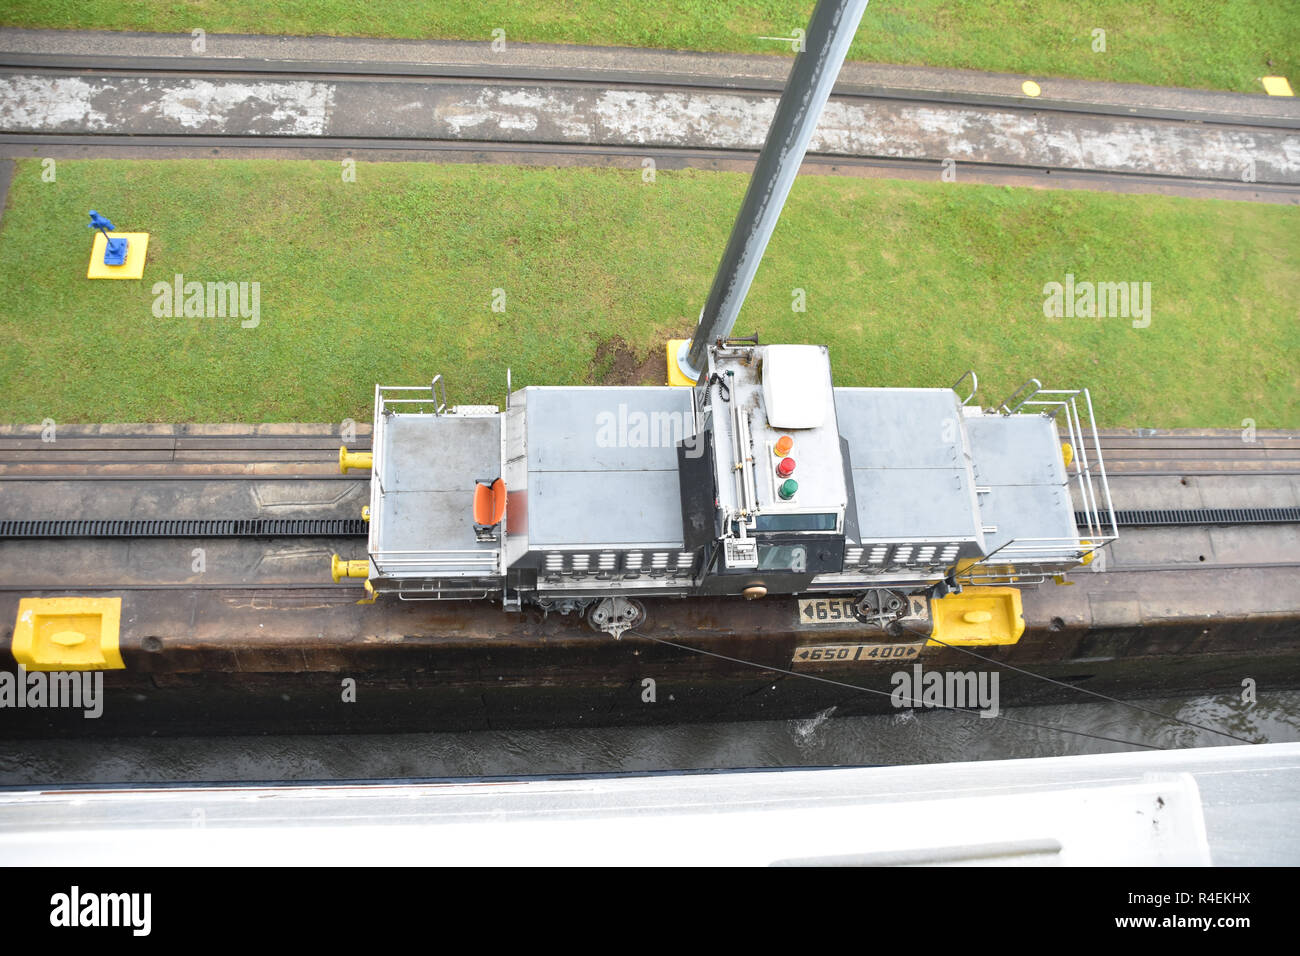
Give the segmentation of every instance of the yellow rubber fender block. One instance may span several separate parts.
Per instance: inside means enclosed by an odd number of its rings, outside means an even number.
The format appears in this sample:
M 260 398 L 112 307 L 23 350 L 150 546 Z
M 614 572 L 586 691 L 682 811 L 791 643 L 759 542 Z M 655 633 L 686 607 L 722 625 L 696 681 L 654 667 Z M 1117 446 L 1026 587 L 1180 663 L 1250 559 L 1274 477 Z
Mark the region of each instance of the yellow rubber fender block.
M 940 644 L 983 646 L 1016 644 L 1025 631 L 1021 594 L 1017 588 L 967 586 L 958 594 L 951 594 L 941 598 L 931 599 L 931 612 L 933 627 L 931 645 Z
M 345 560 L 334 554 L 331 559 L 331 576 L 336 583 L 345 578 L 369 578 L 369 559 Z
M 1064 464 L 1068 468 L 1072 463 L 1074 459 L 1074 450 L 1071 444 L 1067 442 L 1061 443 L 1061 448 Z
M 27 598 L 20 599 L 11 648 L 16 661 L 28 671 L 89 671 L 125 669 L 119 646 L 121 598 L 60 597 L 43 599 Z
M 374 455 L 370 452 L 349 452 L 346 446 L 340 446 L 338 459 L 340 472 L 345 474 L 349 469 L 359 470 L 372 468 Z

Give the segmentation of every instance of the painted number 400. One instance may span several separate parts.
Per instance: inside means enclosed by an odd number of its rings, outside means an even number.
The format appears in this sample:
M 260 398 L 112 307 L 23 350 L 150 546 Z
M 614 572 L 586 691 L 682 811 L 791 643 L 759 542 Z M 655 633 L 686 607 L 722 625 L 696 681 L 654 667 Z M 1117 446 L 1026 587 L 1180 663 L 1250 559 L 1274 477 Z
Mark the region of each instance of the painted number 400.
M 793 658 L 793 663 L 800 664 L 819 662 L 901 661 L 915 659 L 919 654 L 922 646 L 921 642 L 906 644 L 829 644 L 796 648 Z

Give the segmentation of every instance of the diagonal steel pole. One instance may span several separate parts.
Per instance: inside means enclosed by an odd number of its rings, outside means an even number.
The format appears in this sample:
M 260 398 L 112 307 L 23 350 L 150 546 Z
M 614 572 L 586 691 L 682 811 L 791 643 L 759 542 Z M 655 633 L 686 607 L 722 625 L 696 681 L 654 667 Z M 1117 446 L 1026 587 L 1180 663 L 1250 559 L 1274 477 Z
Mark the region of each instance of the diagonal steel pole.
M 696 380 L 706 366 L 706 349 L 710 343 L 731 333 L 764 252 L 869 0 L 819 0 L 807 29 L 803 50 L 797 55 L 722 258 L 693 338 L 679 349 L 677 360 L 683 373 Z

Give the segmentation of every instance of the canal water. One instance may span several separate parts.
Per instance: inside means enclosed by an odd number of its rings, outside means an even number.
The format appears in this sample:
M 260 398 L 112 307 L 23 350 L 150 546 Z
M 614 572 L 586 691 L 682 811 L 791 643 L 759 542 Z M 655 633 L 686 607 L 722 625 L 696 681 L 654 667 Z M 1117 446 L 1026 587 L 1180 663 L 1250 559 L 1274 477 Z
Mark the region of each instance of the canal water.
M 832 710 L 806 720 L 637 727 L 384 735 L 176 737 L 22 741 L 0 740 L 0 786 L 133 783 L 349 780 L 649 772 L 683 770 L 889 765 L 1072 755 L 1136 750 L 1136 743 L 1171 748 L 1240 745 L 1243 741 L 1168 719 L 1172 717 L 1258 743 L 1300 741 L 1300 691 L 1260 692 L 1254 704 L 1234 696 L 1195 696 L 1130 702 L 1165 717 L 1106 702 L 1015 708 L 1003 712 L 1016 721 L 978 718 L 941 711 L 902 711 L 896 715 L 837 718 Z

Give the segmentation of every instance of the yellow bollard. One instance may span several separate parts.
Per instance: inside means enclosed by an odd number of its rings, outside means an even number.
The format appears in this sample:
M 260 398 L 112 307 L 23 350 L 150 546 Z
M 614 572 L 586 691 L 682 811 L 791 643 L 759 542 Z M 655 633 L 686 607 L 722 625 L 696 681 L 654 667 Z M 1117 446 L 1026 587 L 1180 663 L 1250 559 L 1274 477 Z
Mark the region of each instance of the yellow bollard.
M 350 469 L 371 469 L 373 462 L 372 452 L 364 452 L 350 453 L 345 446 L 340 446 L 339 455 L 339 463 L 340 473 L 345 473 Z
M 368 605 L 376 603 L 377 595 L 371 583 L 369 580 L 364 582 L 364 586 L 367 596 L 354 603 L 360 605 Z
M 368 559 L 352 560 L 343 560 L 335 553 L 331 560 L 331 573 L 333 580 L 337 583 L 343 578 L 369 578 L 369 563 Z

